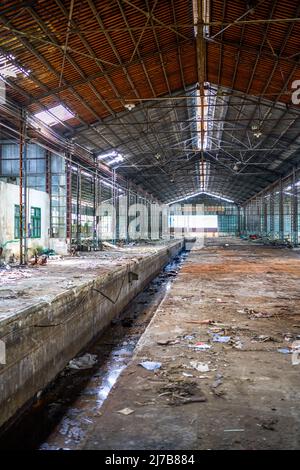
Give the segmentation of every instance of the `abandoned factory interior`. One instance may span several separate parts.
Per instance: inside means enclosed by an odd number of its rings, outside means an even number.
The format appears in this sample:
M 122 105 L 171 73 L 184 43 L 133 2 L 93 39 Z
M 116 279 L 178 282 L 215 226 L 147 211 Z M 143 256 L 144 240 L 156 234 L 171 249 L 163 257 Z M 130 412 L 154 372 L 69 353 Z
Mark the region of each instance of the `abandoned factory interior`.
M 93 450 L 115 452 L 170 451 L 168 464 L 195 464 L 191 452 L 211 450 L 300 450 L 300 10 L 299 0 L 6 0 L 0 2 L 0 450 Z M 173 458 L 172 451 L 187 451 Z

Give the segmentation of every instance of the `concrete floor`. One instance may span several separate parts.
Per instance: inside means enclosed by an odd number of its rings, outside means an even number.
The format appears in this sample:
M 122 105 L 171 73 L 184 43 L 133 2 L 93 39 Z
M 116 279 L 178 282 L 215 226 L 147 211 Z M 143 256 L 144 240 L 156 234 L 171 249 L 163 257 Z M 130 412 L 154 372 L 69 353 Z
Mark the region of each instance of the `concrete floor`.
M 300 333 L 299 301 L 300 297 L 300 258 L 298 252 L 251 245 L 246 242 L 235 241 L 230 247 L 214 246 L 215 240 L 203 249 L 193 249 L 138 344 L 135 356 L 123 372 L 101 409 L 81 448 L 90 449 L 298 449 L 300 444 L 300 365 L 292 365 L 292 355 L 279 352 L 281 348 L 289 349 Z M 139 363 L 144 360 L 161 361 L 161 368 L 155 372 L 145 370 Z M 228 343 L 213 342 L 213 334 L 231 337 Z M 199 351 L 193 346 L 202 341 L 211 348 Z M 125 415 L 118 411 L 129 408 L 131 414 Z M 204 365 L 208 365 L 208 371 L 197 370 Z
M 17 312 L 42 301 L 50 302 L 57 295 L 69 289 L 80 286 L 84 283 L 113 271 L 117 268 L 125 266 L 131 261 L 139 261 L 151 253 L 155 253 L 158 247 L 162 247 L 164 243 L 151 245 L 120 248 L 113 251 L 103 251 L 87 253 L 83 253 L 79 256 L 73 257 L 68 256 L 48 261 L 48 264 L 43 266 L 13 267 L 9 270 L 0 269 L 0 321 L 14 316 Z
M 179 241 L 116 249 L 109 248 L 114 251 L 93 253 L 78 257 L 53 260 L 45 266 L 3 268 L 0 272 L 0 339 L 4 343 L 5 355 L 0 364 L 0 432 L 13 421 L 23 408 L 28 406 L 77 354 L 107 328 L 110 324 L 134 298 L 161 270 L 182 249 L 183 241 Z
M 6 432 L 0 434 L 0 450 L 9 449 L 30 450 L 39 449 L 43 450 L 78 449 L 81 443 L 93 425 L 95 417 L 99 416 L 99 412 L 113 385 L 117 380 L 121 372 L 131 361 L 136 345 L 152 318 L 159 305 L 176 276 L 178 266 L 186 257 L 186 253 L 182 253 L 167 265 L 164 269 L 141 293 L 137 295 L 124 311 L 116 318 L 106 330 L 82 351 L 80 355 L 88 353 L 97 356 L 97 363 L 92 367 L 88 369 L 77 370 L 66 367 L 32 404 Z

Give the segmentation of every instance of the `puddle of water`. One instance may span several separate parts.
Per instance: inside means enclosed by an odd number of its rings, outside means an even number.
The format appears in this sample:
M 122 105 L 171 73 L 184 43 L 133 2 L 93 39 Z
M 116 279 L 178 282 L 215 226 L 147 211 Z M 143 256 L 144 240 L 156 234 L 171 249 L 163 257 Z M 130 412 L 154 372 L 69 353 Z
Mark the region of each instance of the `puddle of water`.
M 98 360 L 97 365 L 90 369 L 80 370 L 65 369 L 58 377 L 44 392 L 41 399 L 37 402 L 18 419 L 0 439 L 0 449 L 25 449 L 58 450 L 78 449 L 85 438 L 96 417 L 101 413 L 101 407 L 118 379 L 122 371 L 126 368 L 132 357 L 136 346 L 156 310 L 165 297 L 183 262 L 188 254 L 184 252 L 172 261 L 130 304 L 120 317 L 114 321 L 112 326 L 97 339 L 84 353 L 97 354 Z

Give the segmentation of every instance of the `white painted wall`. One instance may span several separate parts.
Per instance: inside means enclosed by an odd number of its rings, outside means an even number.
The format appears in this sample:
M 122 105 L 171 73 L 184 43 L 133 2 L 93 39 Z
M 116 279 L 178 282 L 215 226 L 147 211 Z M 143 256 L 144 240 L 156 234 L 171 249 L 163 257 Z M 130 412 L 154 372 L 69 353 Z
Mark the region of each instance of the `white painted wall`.
M 14 239 L 14 225 L 15 205 L 19 205 L 19 186 L 3 182 L 0 181 L 0 244 L 3 245 L 6 241 L 14 240 L 16 242 L 9 243 L 5 248 L 5 257 L 14 254 L 17 256 L 19 255 L 19 240 Z M 42 246 L 44 248 L 49 248 L 50 207 L 50 201 L 49 196 L 46 192 L 38 191 L 34 189 L 27 189 L 27 221 L 30 222 L 30 207 L 37 207 L 41 209 L 41 238 L 28 239 L 28 248 L 33 249 L 38 246 Z
M 67 255 L 68 253 L 68 244 L 69 240 L 60 238 L 50 238 L 49 241 L 49 248 L 54 250 L 57 254 L 62 255 Z

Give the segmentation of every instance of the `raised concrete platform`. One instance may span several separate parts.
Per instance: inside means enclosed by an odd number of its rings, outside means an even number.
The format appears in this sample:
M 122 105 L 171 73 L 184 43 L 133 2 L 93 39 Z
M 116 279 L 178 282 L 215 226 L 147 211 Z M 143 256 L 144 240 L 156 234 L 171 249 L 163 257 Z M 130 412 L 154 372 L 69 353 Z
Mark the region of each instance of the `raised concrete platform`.
M 183 241 L 177 241 L 154 246 L 138 247 L 112 252 L 102 252 L 81 257 L 55 261 L 43 267 L 25 269 L 24 271 L 12 270 L 4 277 L 0 278 L 0 339 L 5 343 L 6 353 L 6 364 L 0 364 L 0 427 L 8 420 L 40 390 L 44 388 L 66 365 L 71 359 L 109 324 L 125 307 L 158 273 L 183 247 Z
M 194 248 L 139 343 L 135 357 L 122 374 L 101 410 L 102 414 L 96 417 L 94 427 L 81 447 L 85 449 L 162 449 L 298 449 L 300 444 L 300 394 L 299 383 L 300 365 L 292 365 L 291 354 L 280 353 L 278 349 L 290 347 L 300 333 L 299 301 L 300 297 L 300 258 L 296 252 L 252 246 L 243 241 L 228 247 L 211 245 L 201 250 Z M 147 371 L 138 364 L 145 359 L 162 363 L 161 369 L 155 372 Z M 213 342 L 213 335 L 217 333 L 222 336 L 231 336 L 228 343 Z M 201 341 L 211 348 L 204 350 L 194 348 Z M 132 410 L 127 416 L 119 412 L 125 408 Z M 208 319 L 216 322 L 207 325 Z

